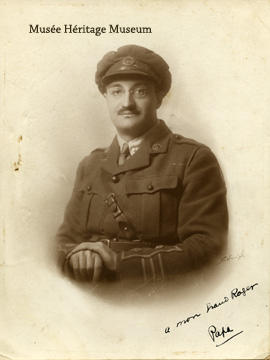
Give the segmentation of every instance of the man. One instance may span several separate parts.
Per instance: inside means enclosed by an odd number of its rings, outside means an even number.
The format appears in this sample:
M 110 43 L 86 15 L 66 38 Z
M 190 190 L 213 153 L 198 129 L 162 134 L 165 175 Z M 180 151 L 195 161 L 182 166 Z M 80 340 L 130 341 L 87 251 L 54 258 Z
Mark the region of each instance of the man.
M 145 48 L 129 44 L 106 54 L 97 66 L 96 82 L 106 101 L 111 119 L 116 129 L 117 133 L 111 145 L 105 149 L 97 149 L 82 160 L 78 168 L 73 194 L 65 212 L 64 221 L 57 234 L 59 249 L 59 260 L 63 271 L 76 279 L 96 282 L 105 279 L 138 279 L 143 282 L 164 279 L 198 267 L 208 262 L 223 248 L 226 240 L 228 221 L 225 184 L 217 160 L 209 148 L 195 141 L 173 133 L 168 128 L 157 116 L 157 110 L 170 88 L 171 78 L 168 65 L 160 56 Z

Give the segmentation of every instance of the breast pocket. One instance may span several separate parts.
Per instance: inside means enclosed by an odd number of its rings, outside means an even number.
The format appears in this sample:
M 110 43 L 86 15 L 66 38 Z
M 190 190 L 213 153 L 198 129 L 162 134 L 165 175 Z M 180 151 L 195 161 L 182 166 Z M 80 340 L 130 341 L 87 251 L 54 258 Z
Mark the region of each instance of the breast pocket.
M 177 206 L 178 198 L 177 196 L 178 180 L 177 176 L 171 175 L 173 176 L 155 176 L 143 178 L 129 179 L 126 184 L 126 193 L 129 201 L 129 211 L 132 213 L 136 223 L 136 228 L 139 229 L 140 237 L 144 239 L 152 239 L 164 236 L 168 236 L 175 231 L 177 223 Z

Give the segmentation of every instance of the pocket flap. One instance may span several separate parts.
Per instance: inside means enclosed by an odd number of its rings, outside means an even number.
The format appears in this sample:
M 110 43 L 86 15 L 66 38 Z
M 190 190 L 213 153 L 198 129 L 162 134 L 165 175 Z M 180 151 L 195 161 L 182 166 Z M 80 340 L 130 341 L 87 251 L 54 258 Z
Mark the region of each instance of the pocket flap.
M 147 193 L 153 193 L 162 189 L 171 189 L 176 188 L 178 181 L 178 180 L 177 176 L 173 175 L 169 176 L 157 176 L 144 178 L 130 179 L 127 181 L 126 186 L 126 194 Z

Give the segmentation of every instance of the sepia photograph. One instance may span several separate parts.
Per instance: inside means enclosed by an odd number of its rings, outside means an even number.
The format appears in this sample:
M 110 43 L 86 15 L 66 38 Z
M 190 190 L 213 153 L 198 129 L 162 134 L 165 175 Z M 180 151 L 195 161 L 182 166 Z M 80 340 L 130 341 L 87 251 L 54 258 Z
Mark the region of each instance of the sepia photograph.
M 270 3 L 265 0 L 209 0 L 105 1 L 12 0 L 8 2 L 0 0 L 1 86 L 1 190 L 0 283 L 2 316 L 0 322 L 0 359 L 78 360 L 83 359 L 266 359 L 270 356 L 269 278 L 270 192 L 269 102 L 270 86 Z
M 105 54 L 98 64 L 95 78 L 99 91 L 104 97 L 110 118 L 116 130 L 116 135 L 109 147 L 97 148 L 82 160 L 78 169 L 72 197 L 66 210 L 64 221 L 57 235 L 59 246 L 59 260 L 64 271 L 70 272 L 75 279 L 98 282 L 103 278 L 115 279 L 136 278 L 143 283 L 162 280 L 173 275 L 190 270 L 208 262 L 222 250 L 226 240 L 228 225 L 228 213 L 226 201 L 226 186 L 218 163 L 214 155 L 208 147 L 179 134 L 173 134 L 162 119 L 158 119 L 157 111 L 171 86 L 171 75 L 168 64 L 159 55 L 144 47 L 135 45 L 127 45 Z

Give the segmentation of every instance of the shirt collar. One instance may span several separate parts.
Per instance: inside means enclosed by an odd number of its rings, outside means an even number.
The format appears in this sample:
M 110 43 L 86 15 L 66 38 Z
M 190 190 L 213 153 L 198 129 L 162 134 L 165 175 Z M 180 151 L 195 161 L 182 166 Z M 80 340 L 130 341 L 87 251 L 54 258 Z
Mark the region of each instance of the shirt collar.
M 124 140 L 117 132 L 117 138 L 120 149 L 122 149 L 124 143 L 127 143 L 129 147 L 129 151 L 132 156 L 139 148 L 141 144 L 147 135 L 153 128 L 157 126 L 160 121 L 158 120 L 155 124 L 142 135 L 139 137 L 137 137 L 129 141 Z

